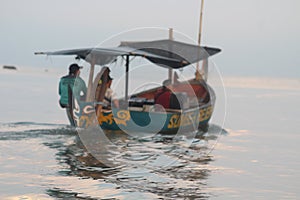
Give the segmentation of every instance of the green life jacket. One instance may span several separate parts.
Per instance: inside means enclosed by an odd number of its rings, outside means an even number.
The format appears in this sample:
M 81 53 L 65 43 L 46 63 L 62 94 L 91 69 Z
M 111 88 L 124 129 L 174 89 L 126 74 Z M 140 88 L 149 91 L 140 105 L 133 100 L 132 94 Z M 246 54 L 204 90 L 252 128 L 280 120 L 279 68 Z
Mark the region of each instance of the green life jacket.
M 83 95 L 86 95 L 86 90 L 87 90 L 85 82 L 79 77 L 77 77 L 71 74 L 63 77 L 60 80 L 59 87 L 59 91 L 60 99 L 59 101 L 62 107 L 68 107 L 69 98 L 69 94 L 68 90 L 69 86 L 72 90 L 73 97 L 79 99 L 82 91 Z

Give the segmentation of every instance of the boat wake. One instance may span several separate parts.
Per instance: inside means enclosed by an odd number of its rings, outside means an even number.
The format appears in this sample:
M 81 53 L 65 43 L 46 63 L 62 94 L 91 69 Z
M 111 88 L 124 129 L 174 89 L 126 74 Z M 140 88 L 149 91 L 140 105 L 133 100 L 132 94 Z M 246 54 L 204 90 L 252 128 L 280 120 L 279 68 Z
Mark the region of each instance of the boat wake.
M 28 138 L 44 136 L 51 135 L 72 135 L 76 134 L 76 133 L 75 129 L 67 125 L 59 124 L 40 123 L 32 122 L 16 122 L 14 123 L 0 123 L 0 140 L 19 140 Z

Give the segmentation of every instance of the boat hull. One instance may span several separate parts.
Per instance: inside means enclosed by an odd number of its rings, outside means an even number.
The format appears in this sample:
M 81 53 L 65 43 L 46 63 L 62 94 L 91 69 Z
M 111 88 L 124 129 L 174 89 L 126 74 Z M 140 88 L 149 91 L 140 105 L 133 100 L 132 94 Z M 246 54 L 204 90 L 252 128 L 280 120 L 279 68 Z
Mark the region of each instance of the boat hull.
M 175 134 L 181 131 L 191 131 L 200 129 L 206 127 L 212 115 L 213 109 L 212 105 L 208 105 L 201 108 L 190 109 L 185 111 L 179 112 L 159 112 L 144 112 L 116 109 L 109 112 L 102 112 L 98 119 L 99 124 L 103 130 L 121 130 L 125 132 L 137 132 L 158 133 L 156 132 Z
M 138 132 L 149 133 L 164 133 L 173 134 L 189 131 L 195 131 L 199 129 L 206 131 L 208 126 L 208 122 L 212 116 L 215 102 L 215 93 L 211 87 L 207 86 L 207 90 L 209 94 L 209 100 L 207 103 L 185 109 L 168 109 L 163 112 L 157 112 L 154 105 L 137 105 L 140 107 L 135 107 L 135 104 L 125 106 L 125 108 L 102 109 L 96 115 L 94 102 L 83 102 L 75 100 L 75 102 L 73 113 L 75 123 L 77 127 L 86 128 L 90 126 L 100 126 L 101 129 L 106 130 L 118 131 L 120 130 L 126 133 Z M 144 97 L 151 94 L 150 99 L 151 99 L 155 91 L 151 91 L 142 92 L 139 97 Z M 196 82 L 192 87 L 196 87 L 200 83 Z
M 90 126 L 97 124 L 104 130 L 111 130 L 115 131 L 120 130 L 124 132 L 166 133 L 171 134 L 175 134 L 181 131 L 192 131 L 206 128 L 211 117 L 213 112 L 213 104 L 207 104 L 200 107 L 193 108 L 185 110 L 164 112 L 138 111 L 127 109 L 121 109 L 103 110 L 98 117 L 93 110 L 93 104 L 85 102 L 79 102 L 74 110 L 74 116 L 76 124 L 79 127 L 86 128 Z

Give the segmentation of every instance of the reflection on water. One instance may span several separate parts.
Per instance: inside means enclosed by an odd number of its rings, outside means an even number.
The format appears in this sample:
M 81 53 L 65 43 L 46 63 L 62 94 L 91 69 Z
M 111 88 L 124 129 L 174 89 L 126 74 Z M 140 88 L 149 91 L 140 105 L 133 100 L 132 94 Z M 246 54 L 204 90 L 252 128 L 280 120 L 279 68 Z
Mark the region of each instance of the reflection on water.
M 173 136 L 167 135 L 157 135 L 151 138 L 143 139 L 133 138 L 124 134 L 116 133 L 110 133 L 106 135 L 114 144 L 119 146 L 121 150 L 116 158 L 123 165 L 109 167 L 91 155 L 82 144 L 75 130 L 61 126 L 45 124 L 0 124 L 4 127 L 0 133 L 1 154 L 0 161 L 1 166 L 0 171 L 2 179 L 1 198 L 20 199 L 44 199 L 51 198 L 57 199 L 61 198 L 70 199 L 160 199 L 207 199 L 210 195 L 207 185 L 207 181 L 211 170 L 209 164 L 214 160 L 208 153 L 218 139 L 219 127 L 212 126 L 207 134 L 198 133 L 191 146 L 186 146 L 184 139 L 173 141 Z M 21 151 L 6 148 L 11 145 Z M 20 192 L 15 192 L 16 189 L 24 187 Z M 20 131 L 22 125 L 25 131 Z
M 26 199 L 157 199 L 245 199 L 300 199 L 299 186 L 300 175 L 299 171 L 300 161 L 299 153 L 300 107 L 299 103 L 300 95 L 300 83 L 298 78 L 293 80 L 278 78 L 273 79 L 237 77 L 233 78 L 224 78 L 228 100 L 228 112 L 226 116 L 226 129 L 230 129 L 230 136 L 220 137 L 217 133 L 219 127 L 212 126 L 207 134 L 203 137 L 199 135 L 193 141 L 192 146 L 187 147 L 185 139 L 173 141 L 171 136 L 157 136 L 147 140 L 139 140 L 116 134 L 110 136 L 115 145 L 119 147 L 118 155 L 114 155 L 115 159 L 124 163 L 113 168 L 105 167 L 86 152 L 76 138 L 77 132 L 63 125 L 52 125 L 68 123 L 64 113 L 58 108 L 57 101 L 57 79 L 66 72 L 59 74 L 43 73 L 37 74 L 14 72 L 0 72 L 2 101 L 0 109 L 2 113 L 0 122 L 24 121 L 24 119 L 36 122 L 49 122 L 54 124 L 23 123 L 25 122 L 0 124 L 0 199 L 11 199 L 15 200 Z M 217 142 L 216 148 L 211 153 L 210 151 Z M 14 109 L 19 104 L 23 109 Z

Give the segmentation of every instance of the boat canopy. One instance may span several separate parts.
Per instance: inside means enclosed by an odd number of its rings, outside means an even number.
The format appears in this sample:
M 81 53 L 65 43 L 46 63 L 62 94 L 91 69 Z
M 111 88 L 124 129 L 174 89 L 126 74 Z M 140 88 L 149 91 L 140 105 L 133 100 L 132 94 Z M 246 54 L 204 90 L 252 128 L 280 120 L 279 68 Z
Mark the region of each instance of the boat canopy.
M 170 67 L 176 69 L 181 68 L 208 58 L 209 57 L 220 52 L 221 50 L 217 48 L 199 46 L 175 41 L 171 40 L 155 40 L 157 41 L 137 42 L 122 42 L 118 47 L 106 48 L 89 48 L 66 50 L 50 52 L 37 52 L 34 54 L 53 55 L 74 55 L 78 58 L 83 59 L 90 63 L 101 65 L 105 65 L 110 63 L 116 60 L 120 56 L 138 56 L 143 57 L 156 64 L 160 66 L 168 68 Z

